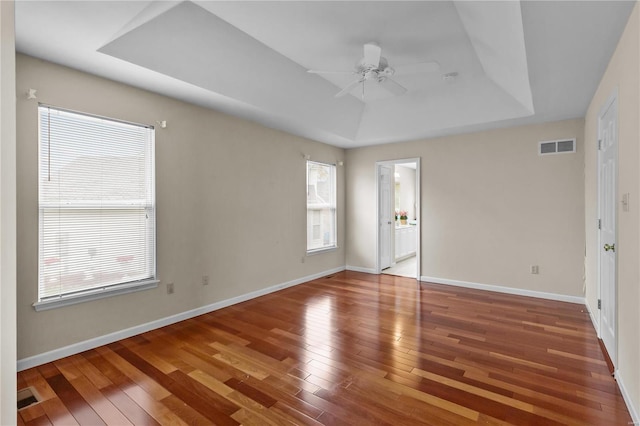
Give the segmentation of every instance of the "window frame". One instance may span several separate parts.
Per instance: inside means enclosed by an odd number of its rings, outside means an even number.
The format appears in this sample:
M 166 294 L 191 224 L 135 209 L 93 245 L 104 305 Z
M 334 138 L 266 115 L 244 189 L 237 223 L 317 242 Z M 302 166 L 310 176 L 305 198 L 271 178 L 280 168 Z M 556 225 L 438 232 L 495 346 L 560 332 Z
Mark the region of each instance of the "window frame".
M 306 192 L 307 196 L 306 203 L 306 255 L 312 255 L 317 254 L 338 249 L 338 229 L 337 206 L 337 168 L 335 164 L 311 160 L 307 159 L 305 164 L 306 172 Z M 309 173 L 311 164 L 329 167 L 332 192 L 332 199 L 326 203 L 328 207 L 310 207 L 309 202 Z M 328 209 L 332 212 L 332 222 L 333 240 L 331 245 L 322 246 L 309 249 L 310 242 L 309 233 L 309 211 L 322 211 Z
M 157 287 L 159 282 L 157 278 L 157 229 L 156 214 L 157 206 L 155 194 L 156 185 L 155 172 L 155 130 L 154 126 L 120 120 L 107 117 L 57 107 L 40 103 L 38 109 L 38 213 L 39 217 L 38 234 L 38 278 L 37 301 L 32 304 L 36 311 L 41 311 L 103 298 L 140 291 Z M 120 202 L 113 201 L 99 202 L 94 200 L 84 201 L 66 200 L 62 199 L 56 203 L 43 200 L 43 137 L 50 136 L 43 136 L 42 115 L 48 111 L 54 111 L 86 118 L 88 125 L 94 120 L 127 126 L 133 126 L 149 130 L 144 148 L 145 180 L 148 184 L 148 195 L 143 199 L 129 199 L 125 198 Z M 146 278 L 129 281 L 124 280 L 116 283 L 99 285 L 89 288 L 61 291 L 56 295 L 42 295 L 41 291 L 44 256 L 44 245 L 45 229 L 44 218 L 47 210 L 54 209 L 65 210 L 72 214 L 84 209 L 99 213 L 111 210 L 133 211 L 142 209 L 150 222 L 150 227 L 144 237 L 144 246 L 146 250 L 151 250 L 151 254 L 145 258 L 144 262 L 149 271 Z

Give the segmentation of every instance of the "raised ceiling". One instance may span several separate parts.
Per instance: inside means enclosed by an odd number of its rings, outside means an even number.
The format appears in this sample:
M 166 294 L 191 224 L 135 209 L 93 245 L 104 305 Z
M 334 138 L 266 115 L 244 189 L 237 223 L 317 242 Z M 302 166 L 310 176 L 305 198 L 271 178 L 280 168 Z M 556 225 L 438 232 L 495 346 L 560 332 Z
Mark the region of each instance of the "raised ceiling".
M 249 119 L 299 135 L 346 148 L 409 140 L 483 129 L 583 117 L 635 2 L 632 1 L 465 2 L 437 1 L 347 2 L 267 1 L 249 2 L 47 1 L 18 1 L 16 5 L 17 50 L 40 58 Z M 309 74 L 308 69 L 350 71 L 362 56 L 364 43 L 376 42 L 391 66 L 398 67 L 435 60 L 441 66 L 437 72 L 393 76 L 407 91 L 401 95 L 393 95 L 375 83 L 365 82 L 365 97 L 359 85 L 346 97 L 333 96 L 356 77 L 346 74 Z M 458 73 L 454 79 L 443 79 L 449 73 Z

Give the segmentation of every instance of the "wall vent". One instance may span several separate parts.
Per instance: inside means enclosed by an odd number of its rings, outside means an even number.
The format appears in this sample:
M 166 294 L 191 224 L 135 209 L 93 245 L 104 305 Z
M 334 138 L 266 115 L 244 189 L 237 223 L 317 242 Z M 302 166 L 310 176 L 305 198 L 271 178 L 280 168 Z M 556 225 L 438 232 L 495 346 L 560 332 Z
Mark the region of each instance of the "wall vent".
M 576 139 L 561 139 L 563 140 L 544 141 L 538 142 L 538 154 L 541 155 L 563 154 L 566 153 L 576 153 Z

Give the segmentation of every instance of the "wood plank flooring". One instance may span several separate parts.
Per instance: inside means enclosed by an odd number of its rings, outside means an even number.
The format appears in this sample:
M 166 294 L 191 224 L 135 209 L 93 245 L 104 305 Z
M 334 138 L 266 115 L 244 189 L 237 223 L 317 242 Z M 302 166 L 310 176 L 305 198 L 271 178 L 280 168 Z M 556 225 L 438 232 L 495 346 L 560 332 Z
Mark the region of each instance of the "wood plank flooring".
M 351 272 L 342 272 L 18 373 L 18 387 L 32 386 L 45 401 L 18 411 L 19 425 L 157 425 L 231 425 L 346 424 L 379 425 L 458 425 L 475 424 L 508 425 L 628 425 L 631 419 L 616 384 L 610 374 L 585 307 L 580 305 L 423 283 L 407 278 Z

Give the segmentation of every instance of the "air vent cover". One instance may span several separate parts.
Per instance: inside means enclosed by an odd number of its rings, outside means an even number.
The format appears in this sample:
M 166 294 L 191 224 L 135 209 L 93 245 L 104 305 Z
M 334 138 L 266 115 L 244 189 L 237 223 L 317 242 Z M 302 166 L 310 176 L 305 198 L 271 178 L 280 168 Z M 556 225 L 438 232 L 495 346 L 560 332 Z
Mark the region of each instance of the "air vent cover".
M 561 139 L 563 140 L 545 141 L 539 142 L 538 149 L 538 154 L 541 155 L 562 154 L 565 153 L 576 153 L 576 148 L 575 139 Z
M 41 399 L 33 387 L 30 387 L 19 390 L 17 393 L 17 406 L 18 410 L 24 408 L 41 401 Z

